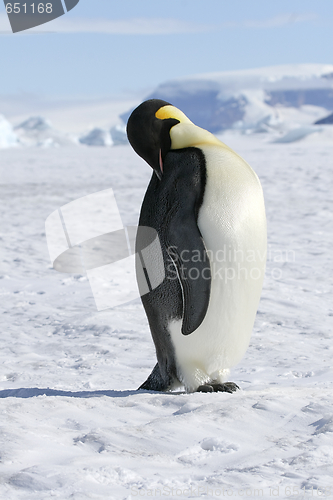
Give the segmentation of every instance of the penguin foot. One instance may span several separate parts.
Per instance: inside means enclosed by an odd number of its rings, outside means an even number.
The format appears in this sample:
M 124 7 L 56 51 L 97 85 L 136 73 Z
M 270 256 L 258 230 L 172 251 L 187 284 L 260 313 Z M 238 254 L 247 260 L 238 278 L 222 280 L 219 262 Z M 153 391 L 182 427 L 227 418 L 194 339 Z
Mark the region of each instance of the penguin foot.
M 198 387 L 196 392 L 225 392 L 232 393 L 239 389 L 240 389 L 238 385 L 232 382 L 221 383 L 213 382 L 211 383 L 202 385 Z

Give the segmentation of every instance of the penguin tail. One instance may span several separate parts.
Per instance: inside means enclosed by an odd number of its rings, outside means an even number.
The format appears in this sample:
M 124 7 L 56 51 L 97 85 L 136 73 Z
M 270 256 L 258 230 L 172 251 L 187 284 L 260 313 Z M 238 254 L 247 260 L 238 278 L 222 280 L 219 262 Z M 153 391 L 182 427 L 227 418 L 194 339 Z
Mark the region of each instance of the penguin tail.
M 159 392 L 168 390 L 171 384 L 170 383 L 165 381 L 162 376 L 160 370 L 158 363 L 157 363 L 153 369 L 151 373 L 147 379 L 138 389 L 139 390 L 143 389 L 146 390 L 159 391 Z

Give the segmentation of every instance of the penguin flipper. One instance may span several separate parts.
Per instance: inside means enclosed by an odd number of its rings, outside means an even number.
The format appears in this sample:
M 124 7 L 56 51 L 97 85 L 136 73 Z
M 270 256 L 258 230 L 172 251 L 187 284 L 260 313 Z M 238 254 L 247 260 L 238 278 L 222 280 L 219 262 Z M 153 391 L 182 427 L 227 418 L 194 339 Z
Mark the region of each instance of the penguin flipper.
M 169 244 L 168 249 L 168 253 L 177 271 L 178 278 L 182 289 L 183 303 L 183 311 L 182 334 L 188 335 L 194 332 L 201 324 L 206 314 L 209 302 L 211 283 L 211 274 L 210 263 L 200 231 L 197 225 L 196 219 L 193 212 L 188 212 L 185 216 L 183 210 L 175 210 L 166 231 Z
M 197 223 L 200 207 L 203 201 L 206 179 L 206 170 L 204 153 L 198 148 L 193 147 L 180 150 L 170 151 L 167 155 L 165 161 L 165 183 L 161 182 L 161 194 L 159 198 L 161 205 L 166 198 L 170 202 L 165 205 L 165 216 L 163 222 L 163 230 L 168 256 L 176 268 L 179 282 L 181 286 L 183 299 L 182 334 L 188 335 L 195 331 L 201 324 L 207 312 L 210 297 L 211 279 L 210 263 L 202 236 Z

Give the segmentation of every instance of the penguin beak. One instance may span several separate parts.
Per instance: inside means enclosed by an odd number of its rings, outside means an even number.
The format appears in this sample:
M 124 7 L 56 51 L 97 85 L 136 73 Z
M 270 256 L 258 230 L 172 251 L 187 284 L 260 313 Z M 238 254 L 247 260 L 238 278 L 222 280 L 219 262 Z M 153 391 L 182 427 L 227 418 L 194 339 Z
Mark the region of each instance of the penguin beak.
M 162 151 L 163 150 L 159 149 L 159 158 L 158 167 L 153 169 L 155 170 L 154 171 L 157 176 L 159 180 L 161 180 L 163 172 L 163 164 L 162 155 Z
M 160 175 L 159 179 L 161 180 L 161 178 L 163 174 L 163 164 L 162 155 L 162 151 L 160 148 L 159 153 L 159 169 L 160 167 L 159 175 Z
M 159 163 L 161 174 L 163 174 L 163 166 L 162 155 L 162 151 L 160 148 L 159 153 Z
M 154 169 L 154 171 L 159 180 L 161 180 L 162 176 L 160 172 L 158 170 Z
M 164 160 L 171 147 L 170 129 L 174 126 L 181 122 L 180 120 L 172 117 L 172 112 L 182 113 L 166 101 L 152 99 L 144 102 L 134 110 L 128 120 L 127 127 L 127 133 L 129 141 L 133 148 L 153 169 L 159 180 L 162 179 L 164 168 Z M 169 108 L 163 113 L 161 110 L 165 107 Z M 160 111 L 161 117 L 157 116 Z

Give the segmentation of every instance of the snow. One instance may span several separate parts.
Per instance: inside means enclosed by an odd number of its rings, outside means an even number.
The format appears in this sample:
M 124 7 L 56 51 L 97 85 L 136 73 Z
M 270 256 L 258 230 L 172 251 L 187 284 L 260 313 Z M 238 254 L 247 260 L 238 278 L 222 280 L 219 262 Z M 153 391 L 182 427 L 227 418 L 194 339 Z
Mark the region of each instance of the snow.
M 31 116 L 15 127 L 15 130 L 18 136 L 19 142 L 21 146 L 36 146 L 45 148 L 50 147 L 68 146 L 75 143 L 75 139 L 67 134 L 58 131 L 53 128 L 51 122 L 43 117 L 39 116 Z
M 326 116 L 323 118 L 317 121 L 316 124 L 333 124 L 333 113 L 329 114 L 331 115 Z
M 227 85 L 229 89 L 256 88 L 263 85 L 271 90 L 300 88 L 301 81 L 303 88 L 318 88 L 319 85 L 326 87 L 333 78 L 333 64 L 287 64 L 281 65 L 247 69 L 243 70 L 227 71 L 194 75 L 190 77 L 177 78 L 177 82 L 185 81 L 191 78 L 199 80 L 213 80 L 223 85 Z
M 326 115 L 328 110 L 333 110 L 333 65 L 313 64 L 291 64 L 287 65 L 214 73 L 208 73 L 180 78 L 165 82 L 159 85 L 148 97 L 162 99 L 173 104 L 178 107 L 196 124 L 214 133 L 228 129 L 235 128 L 246 133 L 249 129 L 256 132 L 258 123 L 270 115 L 278 115 L 283 129 L 287 133 L 290 126 L 295 126 L 287 119 L 290 109 L 296 111 L 302 122 L 306 116 L 309 105 L 315 114 L 313 122 L 308 121 L 306 125 L 310 125 L 316 120 Z M 122 119 L 126 121 L 131 110 L 121 115 Z
M 2 148 L 6 148 L 10 147 L 17 146 L 17 137 L 13 130 L 13 129 L 12 125 L 8 122 L 4 116 L 0 114 L 0 149 Z
M 41 148 L 71 146 L 80 146 L 79 138 L 87 135 L 94 129 L 102 129 L 107 145 L 127 144 L 124 125 L 120 123 L 119 114 L 128 108 L 136 105 L 144 96 L 116 99 L 103 99 L 53 100 L 31 95 L 22 94 L 15 96 L 0 96 L 0 112 L 7 117 L 0 117 L 0 148 L 17 146 L 24 147 L 37 146 Z
M 28 131 L 41 131 L 48 130 L 52 127 L 51 126 L 50 122 L 42 117 L 38 116 L 34 117 L 31 117 L 26 120 L 14 128 L 18 129 L 22 129 Z
M 34 96 L 0 97 L 0 111 L 6 114 L 7 121 L 0 120 L 0 147 L 22 146 L 59 147 L 74 145 L 95 146 L 116 146 L 127 143 L 125 124 L 132 110 L 145 98 L 161 98 L 180 108 L 197 125 L 216 133 L 227 130 L 236 130 L 239 134 L 266 133 L 272 141 L 297 141 L 302 140 L 315 130 L 317 135 L 323 135 L 326 139 L 330 134 L 323 128 L 311 129 L 315 122 L 330 115 L 333 108 L 333 65 L 325 64 L 291 64 L 287 65 L 196 75 L 165 82 L 148 94 L 125 99 L 106 99 L 50 102 Z M 12 129 L 14 125 L 15 135 Z
M 112 139 L 114 145 L 127 144 L 128 142 L 126 131 L 126 127 L 127 126 L 118 124 L 112 127 L 111 126 L 110 132 Z
M 50 150 L 34 147 L 1 150 L 1 316 L 1 465 L 0 497 L 11 500 L 70 499 L 131 499 L 141 497 L 203 498 L 236 497 L 287 498 L 311 498 L 332 495 L 332 393 L 331 286 L 327 278 L 331 272 L 332 139 L 321 134 L 312 134 L 295 143 L 272 143 L 268 133 L 241 135 L 235 131 L 227 131 L 220 137 L 247 160 L 259 175 L 263 186 L 267 210 L 269 245 L 266 279 L 250 345 L 243 360 L 232 371 L 230 379 L 242 387 L 237 393 L 157 393 L 135 390 L 149 374 L 156 360 L 146 318 L 139 300 L 101 312 L 97 311 L 87 276 L 80 274 L 59 274 L 50 265 L 44 229 L 45 218 L 60 207 L 83 196 L 113 187 L 124 226 L 135 224 L 152 170 L 126 145 L 110 148 L 65 147 Z
M 112 140 L 111 136 L 109 132 L 100 128 L 95 128 L 92 130 L 87 134 L 79 138 L 79 142 L 86 145 L 91 146 L 111 146 L 112 144 Z
M 135 106 L 145 96 L 142 93 L 136 96 L 131 96 L 131 98 L 121 97 L 116 99 L 106 98 L 92 99 L 94 98 L 78 99 L 53 99 L 40 95 L 28 95 L 23 93 L 18 95 L 0 96 L 0 113 L 3 113 L 10 122 L 17 125 L 26 120 L 28 117 L 37 115 L 47 117 L 56 129 L 65 133 L 81 135 L 87 131 L 96 127 L 105 128 L 119 124 L 119 119 L 118 115 L 125 111 L 127 108 Z
M 121 145 L 129 143 L 128 142 L 126 131 L 126 126 L 123 124 L 119 124 L 112 126 L 109 130 L 96 127 L 97 128 L 92 129 L 89 133 L 85 134 L 79 138 L 79 142 L 86 145 L 91 146 L 116 146 Z
M 291 130 L 281 137 L 278 138 L 274 141 L 280 143 L 287 142 L 285 143 L 298 141 L 306 137 L 311 134 L 318 133 L 320 133 L 323 129 L 324 128 L 320 127 L 313 125 L 314 126 L 302 127 L 298 127 Z

